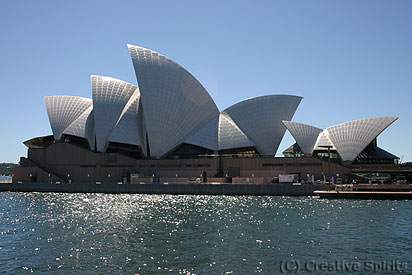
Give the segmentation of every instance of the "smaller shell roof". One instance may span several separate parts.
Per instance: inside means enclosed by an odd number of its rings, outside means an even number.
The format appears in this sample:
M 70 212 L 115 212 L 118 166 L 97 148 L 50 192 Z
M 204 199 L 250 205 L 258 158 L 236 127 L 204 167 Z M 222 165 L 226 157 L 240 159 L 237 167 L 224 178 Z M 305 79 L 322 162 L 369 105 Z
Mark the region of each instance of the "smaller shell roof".
M 323 131 L 315 127 L 299 123 L 291 122 L 284 122 L 288 128 L 298 144 L 301 148 L 306 146 L 305 142 L 302 142 L 302 137 L 308 139 L 303 133 L 302 129 L 305 128 L 306 130 L 311 128 L 314 132 L 311 141 L 312 141 L 316 131 L 320 131 L 312 150 L 326 150 L 321 146 L 332 146 L 331 149 L 336 150 L 344 162 L 353 161 L 377 136 L 395 121 L 399 118 L 397 117 L 372 117 L 345 122 L 329 127 Z M 302 125 L 306 125 L 303 128 Z
M 127 111 L 129 107 L 137 107 L 133 104 L 137 99 L 140 96 L 138 87 L 134 85 L 124 81 L 110 77 L 93 75 L 92 74 L 91 79 L 93 102 L 94 121 L 96 138 L 97 143 L 96 145 L 98 151 L 103 152 L 106 150 L 106 146 L 113 131 L 118 124 L 125 113 L 129 116 L 130 112 Z M 139 140 L 139 136 L 134 136 L 135 141 Z M 122 124 L 126 122 L 131 122 L 127 118 Z M 126 140 L 131 140 L 128 136 Z M 116 134 L 114 138 L 118 137 Z M 135 125 L 130 125 L 131 127 Z
M 397 117 L 374 117 L 370 118 L 367 118 L 346 122 L 327 128 L 329 138 L 335 146 L 338 153 L 343 161 L 353 161 L 368 145 L 375 138 L 391 124 L 399 118 Z
M 319 135 L 314 147 L 314 150 L 327 150 L 327 148 L 325 147 L 331 146 L 330 149 L 332 150 L 336 150 L 336 148 L 330 140 L 327 133 L 327 130 L 323 130 Z
M 44 99 L 51 126 L 55 140 L 59 140 L 66 129 L 74 122 L 85 112 L 92 106 L 92 100 L 87 98 L 76 96 L 69 96 L 60 95 L 56 96 L 45 96 Z
M 311 154 L 312 152 L 319 135 L 322 131 L 323 130 L 313 126 L 311 126 L 306 124 L 288 121 L 282 121 L 284 125 L 288 128 L 289 131 L 295 139 L 302 151 L 303 152 L 307 154 Z

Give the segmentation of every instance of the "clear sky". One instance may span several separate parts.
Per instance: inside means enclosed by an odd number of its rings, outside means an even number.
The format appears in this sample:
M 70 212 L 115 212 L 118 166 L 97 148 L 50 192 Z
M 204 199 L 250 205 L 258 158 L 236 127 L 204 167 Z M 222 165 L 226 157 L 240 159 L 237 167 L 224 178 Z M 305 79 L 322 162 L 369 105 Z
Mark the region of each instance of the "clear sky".
M 377 116 L 400 116 L 398 120 L 378 137 L 378 145 L 404 159 L 412 162 L 412 1 L 347 0 L 343 1 L 238 1 L 118 1 L 35 1 L 1 0 L 0 5 L 0 81 L 1 109 L 0 162 L 16 162 L 28 152 L 22 142 L 33 137 L 52 134 L 43 100 L 45 95 L 76 95 L 91 98 L 90 74 L 109 76 L 137 84 L 132 64 L 126 45 L 128 43 L 152 49 L 167 56 L 187 69 L 204 85 L 221 110 L 246 98 L 269 94 L 292 94 L 304 97 L 292 120 L 323 128 L 354 119 Z M 286 133 L 277 155 L 294 142 L 290 134 Z

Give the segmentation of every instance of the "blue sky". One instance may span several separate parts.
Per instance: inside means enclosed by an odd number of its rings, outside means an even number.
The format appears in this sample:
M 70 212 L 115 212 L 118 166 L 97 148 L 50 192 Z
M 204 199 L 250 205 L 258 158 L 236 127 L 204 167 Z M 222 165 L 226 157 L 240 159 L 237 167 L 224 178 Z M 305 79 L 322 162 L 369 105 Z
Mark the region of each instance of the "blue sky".
M 36 1 L 2 0 L 0 4 L 0 82 L 2 133 L 0 137 L 0 162 L 9 161 L 16 162 L 27 153 L 22 141 L 38 136 L 52 134 L 42 96 L 64 94 L 91 97 L 90 74 L 110 76 L 136 84 L 136 79 L 126 45 L 128 43 L 152 49 L 169 57 L 190 71 L 207 89 L 221 110 L 246 98 L 269 94 L 292 94 L 304 97 L 293 120 L 323 128 L 354 119 L 377 116 L 400 116 L 398 120 L 378 137 L 378 145 L 408 161 L 412 161 L 412 15 L 412 1 L 349 1 L 142 1 Z M 287 132 L 279 148 L 278 154 L 295 141 Z

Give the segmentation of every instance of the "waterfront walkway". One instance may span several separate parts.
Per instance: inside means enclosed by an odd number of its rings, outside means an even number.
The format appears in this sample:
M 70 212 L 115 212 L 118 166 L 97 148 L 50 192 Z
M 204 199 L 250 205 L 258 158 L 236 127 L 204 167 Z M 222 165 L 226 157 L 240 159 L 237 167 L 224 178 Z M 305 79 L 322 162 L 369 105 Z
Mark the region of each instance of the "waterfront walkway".
M 284 184 L 266 184 L 262 185 L 252 184 L 173 184 L 89 184 L 66 184 L 30 183 L 14 183 L 12 184 L 0 184 L 0 191 L 25 192 L 52 192 L 75 193 L 118 193 L 141 194 L 174 194 L 178 195 L 182 194 L 201 195 L 255 195 L 260 196 L 264 195 L 277 196 L 312 196 L 315 190 L 327 190 L 328 186 L 324 184 L 304 184 L 300 185 Z

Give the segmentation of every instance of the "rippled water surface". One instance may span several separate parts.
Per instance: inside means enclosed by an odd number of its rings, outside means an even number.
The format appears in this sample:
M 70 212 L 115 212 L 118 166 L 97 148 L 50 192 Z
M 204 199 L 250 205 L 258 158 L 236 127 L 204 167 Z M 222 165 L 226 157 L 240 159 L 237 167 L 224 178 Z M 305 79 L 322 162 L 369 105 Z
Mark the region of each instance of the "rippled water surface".
M 300 263 L 311 261 L 322 261 L 331 263 L 335 261 L 360 262 L 370 261 L 379 262 L 401 261 L 408 264 L 408 271 L 412 270 L 412 203 L 408 201 L 379 201 L 321 200 L 310 197 L 196 196 L 153 195 L 66 194 L 48 193 L 13 193 L 5 192 L 0 194 L 0 273 L 14 273 L 119 274 L 248 274 L 258 272 L 265 274 L 279 273 L 282 261 L 296 260 Z

